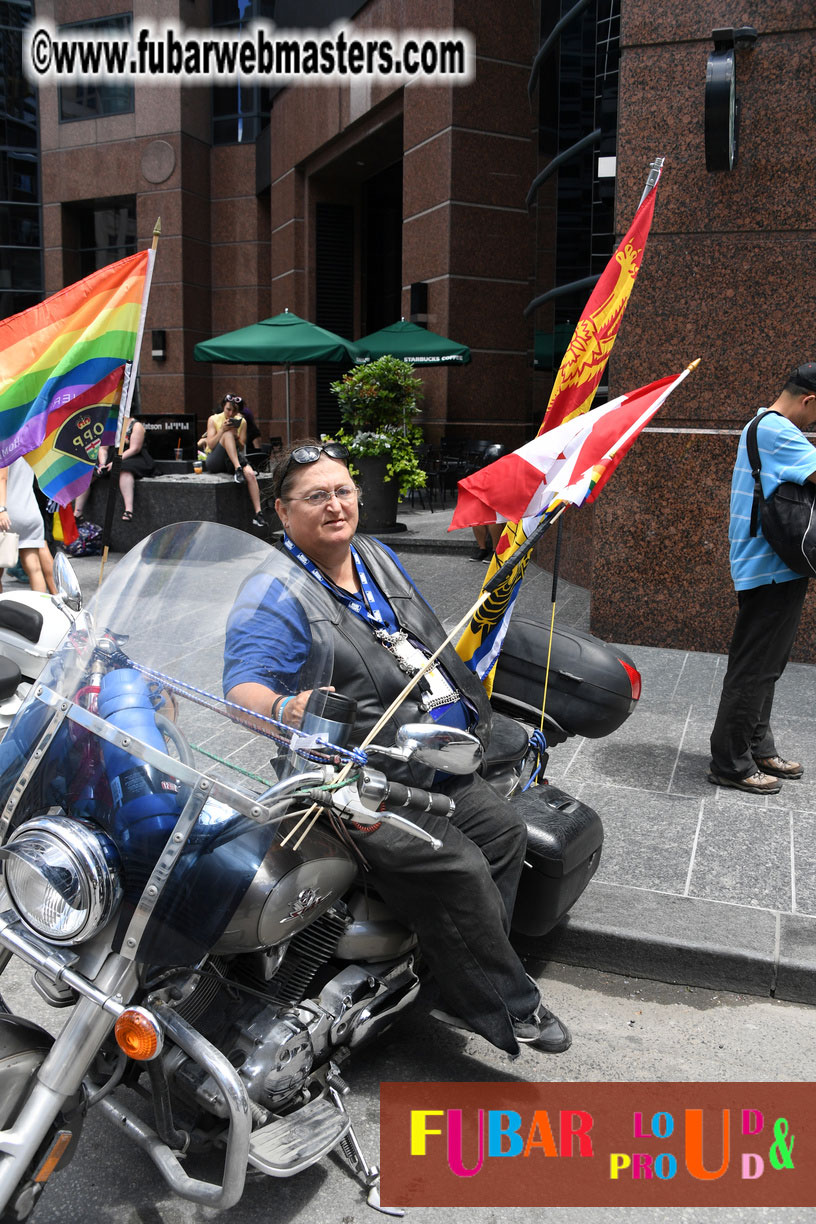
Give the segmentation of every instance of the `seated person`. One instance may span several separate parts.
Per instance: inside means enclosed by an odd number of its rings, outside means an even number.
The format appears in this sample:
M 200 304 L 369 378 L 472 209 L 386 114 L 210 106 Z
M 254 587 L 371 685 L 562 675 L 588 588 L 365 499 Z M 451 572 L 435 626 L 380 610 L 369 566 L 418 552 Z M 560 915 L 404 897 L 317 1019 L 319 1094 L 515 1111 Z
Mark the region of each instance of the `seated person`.
M 407 670 L 417 672 L 416 654 L 425 659 L 446 639 L 443 628 L 391 551 L 374 539 L 355 536 L 358 520 L 358 492 L 348 470 L 345 446 L 308 439 L 285 450 L 275 469 L 276 509 L 286 532 L 283 545 L 303 574 L 303 597 L 282 602 L 274 588 L 248 601 L 245 614 L 239 597 L 227 637 L 223 688 L 229 700 L 295 727 L 300 725 L 310 690 L 302 675 L 314 640 L 327 633 L 333 644 L 332 686 L 357 702 L 356 741 L 361 740 L 405 686 Z M 566 1027 L 546 1008 L 507 938 L 526 847 L 526 826 L 514 807 L 476 775 L 437 781 L 429 768 L 411 761 L 409 783 L 446 791 L 457 805 L 450 819 L 424 813 L 410 818 L 444 843 L 440 850 L 389 825 L 349 827 L 349 835 L 357 842 L 389 907 L 416 933 L 447 1010 L 436 1017 L 476 1032 L 514 1056 L 521 1042 L 553 1054 L 568 1049 L 571 1039 Z M 392 741 L 397 726 L 429 717 L 471 729 L 486 744 L 492 712 L 482 685 L 449 644 L 441 654 L 441 664 L 411 692 L 382 732 L 384 744 Z M 413 662 L 405 661 L 401 629 L 409 636 Z
M 155 463 L 146 445 L 146 432 L 142 423 L 135 417 L 131 417 L 125 439 L 125 448 L 122 453 L 119 474 L 119 487 L 124 505 L 122 517 L 123 521 L 131 521 L 133 517 L 135 482 L 145 477 L 153 477 L 156 473 Z M 99 446 L 96 468 L 96 476 L 109 475 L 113 466 L 108 446 Z M 76 518 L 80 522 L 84 516 L 84 510 L 90 491 L 90 486 L 76 498 L 74 508 Z
M 246 483 L 254 513 L 252 524 L 257 527 L 267 527 L 261 509 L 260 496 L 257 478 L 253 468 L 247 463 L 246 450 L 247 422 L 238 409 L 243 403 L 241 396 L 227 394 L 221 402 L 221 411 L 209 417 L 204 441 L 206 454 L 205 471 L 212 473 L 222 473 L 233 471 L 236 483 Z

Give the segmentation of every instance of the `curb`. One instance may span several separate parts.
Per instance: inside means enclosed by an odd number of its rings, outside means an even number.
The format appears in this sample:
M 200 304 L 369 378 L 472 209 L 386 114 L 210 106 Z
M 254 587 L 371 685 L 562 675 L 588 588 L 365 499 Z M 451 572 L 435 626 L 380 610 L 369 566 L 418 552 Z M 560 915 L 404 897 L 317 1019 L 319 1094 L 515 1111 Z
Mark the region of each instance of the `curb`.
M 452 540 L 414 536 L 404 534 L 383 536 L 383 541 L 396 551 L 455 554 L 465 556 L 470 554 L 473 550 L 474 546 L 472 541 L 450 539 Z
M 631 976 L 703 988 L 749 994 L 814 1005 L 816 1001 L 816 919 L 775 911 L 593 882 L 560 925 L 535 945 L 520 945 L 520 950 L 531 960 L 549 960 Z

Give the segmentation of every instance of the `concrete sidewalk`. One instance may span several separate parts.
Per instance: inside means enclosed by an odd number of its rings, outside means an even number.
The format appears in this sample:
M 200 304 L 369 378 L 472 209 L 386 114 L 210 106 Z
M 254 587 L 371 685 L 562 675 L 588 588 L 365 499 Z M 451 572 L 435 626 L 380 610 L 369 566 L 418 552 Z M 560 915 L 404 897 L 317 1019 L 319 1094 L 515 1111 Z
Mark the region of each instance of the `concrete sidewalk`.
M 598 811 L 606 829 L 599 871 L 565 921 L 547 939 L 545 958 L 661 980 L 816 1003 L 816 753 L 816 666 L 790 664 L 777 693 L 774 726 L 784 752 L 806 762 L 805 778 L 785 785 L 777 796 L 757 797 L 714 787 L 707 781 L 708 739 L 720 693 L 725 657 L 623 644 L 643 675 L 643 694 L 634 713 L 614 735 L 600 740 L 573 739 L 551 751 L 548 778 Z M 407 529 L 383 538 L 399 555 L 445 624 L 452 628 L 476 598 L 486 567 L 469 560 L 473 545 L 470 532 L 447 534 L 452 507 L 432 511 L 417 503 L 401 507 L 398 519 Z M 551 575 L 531 564 L 516 608 L 550 622 Z M 589 591 L 559 580 L 557 618 L 560 624 L 589 630 Z M 100 559 L 88 557 L 75 563 L 85 593 L 96 590 Z

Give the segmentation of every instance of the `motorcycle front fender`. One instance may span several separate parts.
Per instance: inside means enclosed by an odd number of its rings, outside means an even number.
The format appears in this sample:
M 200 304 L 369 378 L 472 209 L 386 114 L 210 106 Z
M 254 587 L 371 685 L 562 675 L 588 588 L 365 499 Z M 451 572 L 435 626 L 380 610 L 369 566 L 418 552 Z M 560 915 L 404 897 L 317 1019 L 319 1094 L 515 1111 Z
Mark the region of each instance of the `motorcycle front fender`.
M 54 1038 L 36 1023 L 12 1014 L 0 1014 L 0 1131 L 9 1131 L 35 1083 L 39 1069 L 53 1045 Z M 84 1121 L 80 1091 L 64 1105 L 33 1163 L 35 1170 L 47 1152 L 54 1134 L 61 1129 L 69 1129 L 71 1136 L 70 1143 L 61 1154 L 57 1163 L 62 1170 L 71 1160 L 78 1144 Z
M 39 1068 L 53 1044 L 53 1037 L 38 1025 L 21 1017 L 0 1013 L 0 1129 L 6 1128 L 12 1120 Z

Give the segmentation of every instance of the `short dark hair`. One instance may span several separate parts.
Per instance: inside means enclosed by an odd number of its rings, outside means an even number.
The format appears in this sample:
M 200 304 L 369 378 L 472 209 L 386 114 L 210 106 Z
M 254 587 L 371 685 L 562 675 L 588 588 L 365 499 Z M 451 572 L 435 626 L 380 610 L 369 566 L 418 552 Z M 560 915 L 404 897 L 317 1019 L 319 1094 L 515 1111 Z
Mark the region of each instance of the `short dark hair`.
M 324 445 L 323 439 L 310 437 L 303 437 L 292 442 L 282 450 L 273 470 L 273 499 L 284 499 L 284 491 L 290 484 L 299 469 L 297 465 L 290 467 L 292 454 L 294 450 L 306 445 L 313 445 L 320 447 Z

